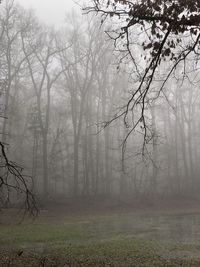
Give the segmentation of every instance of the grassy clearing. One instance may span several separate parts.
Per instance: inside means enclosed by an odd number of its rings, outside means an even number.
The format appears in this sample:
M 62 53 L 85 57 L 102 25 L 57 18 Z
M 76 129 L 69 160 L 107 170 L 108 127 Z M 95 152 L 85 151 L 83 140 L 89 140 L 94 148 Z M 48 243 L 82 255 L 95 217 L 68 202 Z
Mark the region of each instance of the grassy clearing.
M 159 267 L 163 266 L 168 267 L 173 266 L 200 267 L 200 245 L 198 236 L 200 228 L 200 213 L 194 213 L 189 214 L 181 213 L 164 214 L 158 213 L 152 214 L 138 212 L 140 213 L 128 213 L 118 214 L 72 217 L 64 217 L 58 220 L 46 214 L 46 220 L 39 218 L 33 223 L 25 222 L 19 225 L 0 225 L 0 243 L 1 247 L 0 266 L 11 266 L 15 267 L 22 266 L 81 266 L 85 267 L 94 266 L 116 266 L 127 267 L 131 266 L 142 267 Z M 18 252 L 22 250 L 22 255 L 18 257 Z
M 70 217 L 55 221 L 55 218 L 47 217 L 46 221 L 39 219 L 33 223 L 29 223 L 25 222 L 19 225 L 0 225 L 0 236 L 1 246 L 31 246 L 29 245 L 37 246 L 37 243 L 42 243 L 47 245 L 53 242 L 55 245 L 63 243 L 63 245 L 72 244 L 79 244 L 91 242 L 97 242 L 103 240 L 124 239 L 139 239 L 146 240 L 163 241 L 175 243 L 178 242 L 181 244 L 196 244 L 199 242 L 200 224 L 200 213 L 186 214 L 179 213 L 166 214 L 154 213 L 156 214 L 140 213 L 126 213 L 122 214 L 112 214 L 104 216 L 100 215 L 91 216 Z

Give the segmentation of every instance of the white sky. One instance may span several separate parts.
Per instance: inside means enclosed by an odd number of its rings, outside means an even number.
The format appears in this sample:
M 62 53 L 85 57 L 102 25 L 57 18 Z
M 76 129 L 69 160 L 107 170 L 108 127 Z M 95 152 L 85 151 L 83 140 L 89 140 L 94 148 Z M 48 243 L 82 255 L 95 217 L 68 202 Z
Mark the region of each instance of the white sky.
M 16 0 L 16 2 L 17 2 L 26 8 L 30 8 L 35 9 L 37 16 L 45 23 L 57 26 L 62 25 L 62 22 L 63 24 L 65 18 L 65 14 L 69 12 L 74 8 L 75 9 L 80 9 L 78 5 L 76 3 L 80 2 L 80 4 L 82 0 Z

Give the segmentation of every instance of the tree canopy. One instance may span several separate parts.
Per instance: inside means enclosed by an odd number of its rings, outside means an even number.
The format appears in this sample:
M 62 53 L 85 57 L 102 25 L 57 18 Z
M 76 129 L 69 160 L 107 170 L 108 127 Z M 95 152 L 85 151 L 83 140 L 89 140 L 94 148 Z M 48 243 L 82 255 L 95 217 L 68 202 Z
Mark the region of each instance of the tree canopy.
M 111 26 L 112 30 L 106 33 L 114 40 L 115 47 L 123 54 L 122 59 L 129 57 L 132 61 L 139 83 L 132 91 L 126 106 L 113 119 L 123 116 L 126 125 L 130 130 L 128 135 L 140 125 L 144 133 L 144 145 L 149 139 L 145 116 L 145 110 L 149 103 L 150 98 L 156 99 L 159 96 L 167 82 L 179 65 L 183 67 L 182 74 L 182 79 L 187 76 L 186 60 L 191 58 L 197 63 L 199 58 L 200 30 L 200 1 L 196 0 L 175 0 L 171 1 L 165 0 L 128 0 L 93 0 L 93 5 L 84 9 L 87 12 L 96 12 L 102 16 L 102 23 L 111 17 Z M 158 68 L 163 62 L 167 62 L 169 66 L 153 97 L 151 95 L 151 87 L 156 75 Z M 139 104 L 140 108 L 140 115 L 130 127 L 128 121 L 128 114 L 134 111 Z M 140 52 L 143 62 L 138 56 L 138 46 L 141 48 Z

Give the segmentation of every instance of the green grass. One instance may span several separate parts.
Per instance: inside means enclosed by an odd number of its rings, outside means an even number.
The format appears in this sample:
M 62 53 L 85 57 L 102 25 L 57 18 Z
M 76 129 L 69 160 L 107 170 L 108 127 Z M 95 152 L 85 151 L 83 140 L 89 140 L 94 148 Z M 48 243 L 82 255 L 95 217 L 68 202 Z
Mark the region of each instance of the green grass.
M 30 245 L 36 246 L 38 242 L 46 244 L 54 242 L 54 244 L 67 244 L 72 243 L 81 244 L 84 242 L 95 242 L 103 240 L 109 240 L 125 238 L 129 239 L 132 238 L 137 239 L 161 241 L 165 240 L 167 242 L 191 243 L 195 244 L 199 242 L 198 236 L 200 232 L 200 214 L 183 215 L 181 214 L 156 214 L 152 215 L 148 214 L 126 213 L 128 214 L 113 214 L 105 216 L 93 216 L 74 218 L 65 218 L 62 220 L 55 221 L 49 218 L 45 221 L 38 220 L 33 223 L 27 223 L 16 225 L 0 226 L 0 244 L 3 245 L 21 246 Z
M 85 233 L 81 231 L 81 229 L 75 227 L 70 225 L 71 226 L 58 225 L 54 224 L 35 224 L 31 225 L 23 225 L 8 227 L 4 227 L 0 229 L 0 235 L 1 245 L 13 245 L 11 246 L 18 245 L 23 245 L 27 244 L 42 243 L 72 241 L 77 240 L 78 243 L 78 241 L 83 239 L 87 239 L 88 237 Z
M 50 220 L 49 218 L 44 222 L 39 220 L 33 224 L 27 223 L 16 225 L 0 226 L 0 243 L 2 252 L 0 256 L 0 266 L 8 266 L 8 262 L 11 258 L 14 267 L 23 266 L 41 266 L 44 262 L 44 266 L 80 266 L 84 267 L 95 266 L 104 266 L 127 267 L 131 266 L 140 267 L 176 267 L 180 266 L 187 267 L 200 267 L 200 242 L 198 242 L 198 235 L 200 224 L 200 214 L 185 215 L 179 214 L 169 214 L 165 215 L 157 214 L 151 215 L 138 213 L 128 214 L 113 214 L 105 216 L 89 216 L 77 218 L 65 218 L 61 221 Z M 24 252 L 21 257 L 18 257 L 16 252 L 22 248 Z
M 88 263 L 86 266 L 122 266 L 134 266 L 141 267 L 147 266 L 152 267 L 167 266 L 200 266 L 200 260 L 188 259 L 183 260 L 179 259 L 174 259 L 167 257 L 168 246 L 161 246 L 154 242 L 145 241 L 137 240 L 119 240 L 115 241 L 93 245 L 86 246 L 72 247 L 68 247 L 67 252 L 71 262 Z
M 180 266 L 185 267 L 200 267 L 200 259 L 191 259 L 171 258 L 166 255 L 169 251 L 167 246 L 161 246 L 157 243 L 148 241 L 134 240 L 117 240 L 113 241 L 99 242 L 94 244 L 72 245 L 57 249 L 49 250 L 44 253 L 35 253 L 25 252 L 20 258 L 15 251 L 9 254 L 4 254 L 0 261 L 0 266 L 8 266 L 8 258 L 12 259 L 13 266 L 17 267 L 20 266 L 53 266 L 57 267 L 61 266 L 92 267 L 109 267 L 107 266 L 117 267 L 176 267 Z

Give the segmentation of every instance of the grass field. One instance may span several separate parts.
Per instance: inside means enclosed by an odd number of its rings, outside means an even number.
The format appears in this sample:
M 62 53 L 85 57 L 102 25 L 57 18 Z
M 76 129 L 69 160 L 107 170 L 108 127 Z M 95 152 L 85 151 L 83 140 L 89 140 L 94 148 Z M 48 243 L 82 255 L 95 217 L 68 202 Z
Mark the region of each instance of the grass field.
M 7 219 L 11 224 L 0 224 L 0 245 L 1 249 L 0 266 L 48 266 L 85 266 L 124 266 L 149 267 L 172 266 L 176 267 L 181 266 L 196 267 L 200 267 L 200 212 L 197 209 L 185 211 L 155 211 L 115 212 L 96 214 L 82 214 L 66 215 L 64 211 L 43 211 L 35 221 L 27 220 L 20 224 L 11 223 L 11 218 L 14 218 L 13 212 Z

